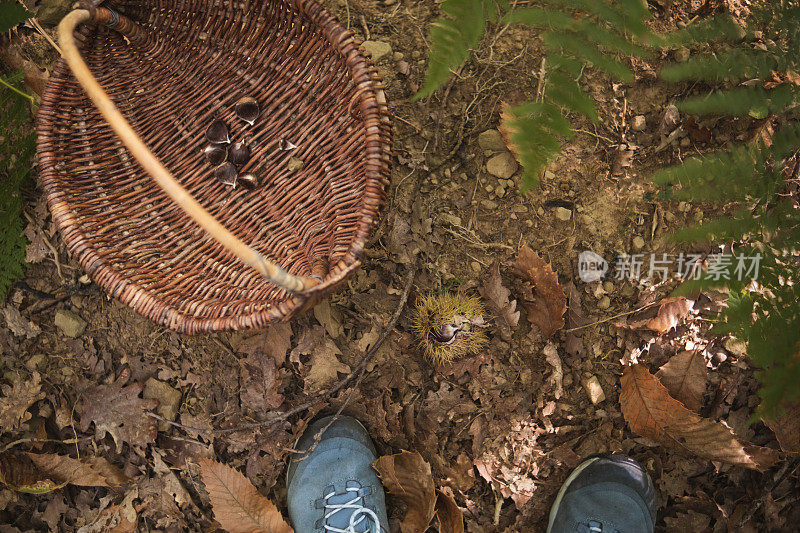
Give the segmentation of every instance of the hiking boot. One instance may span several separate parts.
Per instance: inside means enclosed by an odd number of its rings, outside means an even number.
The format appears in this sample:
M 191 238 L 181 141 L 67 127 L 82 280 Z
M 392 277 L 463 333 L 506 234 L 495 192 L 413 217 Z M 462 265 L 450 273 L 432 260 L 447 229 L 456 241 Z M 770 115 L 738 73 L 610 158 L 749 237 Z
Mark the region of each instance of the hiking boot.
M 315 446 L 315 435 L 331 421 L 333 417 L 322 418 L 311 424 L 297 442 L 294 448 L 299 451 L 293 455 L 287 474 L 287 497 L 290 520 L 296 533 L 385 533 L 389 531 L 383 487 L 371 464 L 378 456 L 367 432 L 357 419 L 341 415 L 324 433 Z
M 648 474 L 636 461 L 622 454 L 614 453 L 592 457 L 580 464 L 567 479 L 558 494 L 551 510 L 547 533 L 653 533 L 656 514 L 655 490 Z

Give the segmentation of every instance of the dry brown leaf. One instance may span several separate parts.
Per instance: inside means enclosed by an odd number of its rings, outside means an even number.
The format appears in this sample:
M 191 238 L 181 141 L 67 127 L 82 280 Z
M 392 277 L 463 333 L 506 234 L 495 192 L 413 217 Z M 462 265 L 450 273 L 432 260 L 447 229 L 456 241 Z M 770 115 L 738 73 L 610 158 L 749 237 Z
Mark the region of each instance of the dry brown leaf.
M 677 326 L 684 317 L 686 317 L 694 306 L 694 301 L 683 297 L 665 298 L 662 302 L 655 317 L 648 320 L 643 320 L 632 323 L 626 326 L 633 329 L 649 329 L 661 333 L 666 333 Z
M 708 378 L 708 373 L 705 359 L 699 351 L 692 352 L 684 351 L 673 357 L 657 371 L 656 376 L 674 398 L 678 400 L 691 410 L 697 412 L 701 409 Z
M 121 470 L 101 457 L 84 457 L 77 459 L 64 455 L 26 453 L 27 457 L 33 462 L 44 475 L 54 480 L 81 486 L 115 487 L 127 484 L 129 480 Z
M 509 150 L 519 163 L 519 150 L 515 143 L 512 141 L 512 137 L 518 130 L 511 123 L 517 119 L 510 111 L 511 107 L 507 102 L 501 102 L 500 122 L 498 126 L 498 129 L 505 143 Z
M 424 533 L 434 516 L 437 497 L 430 466 L 418 452 L 401 451 L 400 453 L 379 458 L 371 464 L 379 474 L 384 486 L 388 491 L 402 500 L 407 506 L 407 512 L 400 526 L 402 533 Z
M 36 337 L 41 333 L 41 329 L 35 324 L 22 316 L 18 309 L 13 304 L 9 304 L 0 310 L 4 316 L 7 324 L 9 328 L 14 335 L 31 339 Z
M 464 533 L 463 517 L 453 497 L 452 492 L 449 488 L 436 489 L 437 497 L 435 507 L 435 514 L 439 523 L 439 533 Z
M 248 356 L 268 356 L 272 358 L 278 366 L 282 365 L 286 360 L 286 355 L 291 345 L 291 339 L 293 334 L 291 324 L 282 322 L 270 325 L 267 330 L 261 333 L 243 340 L 236 348 L 236 352 L 244 354 Z
M 564 316 L 567 306 L 566 296 L 558 281 L 558 277 L 553 271 L 551 265 L 545 261 L 526 245 L 523 245 L 518 254 L 514 267 L 514 274 L 526 284 L 526 290 L 527 294 L 522 298 L 522 305 L 526 308 L 528 321 L 537 326 L 543 338 L 547 339 L 556 331 L 564 326 Z
M 20 424 L 31 418 L 31 414 L 26 411 L 34 403 L 44 398 L 45 394 L 41 390 L 41 379 L 38 372 L 33 372 L 29 380 L 18 376 L 17 376 L 11 385 L 0 385 L 0 389 L 3 395 L 0 399 L 0 431 L 11 431 L 17 429 Z
M 482 285 L 479 289 L 481 296 L 486 300 L 489 310 L 501 319 L 498 325 L 501 336 L 504 340 L 511 340 L 512 328 L 517 327 L 519 320 L 520 312 L 516 310 L 517 300 L 508 300 L 511 293 L 508 289 L 503 286 L 500 274 L 499 261 L 495 261 L 490 268 L 490 276 L 484 280 Z
M 34 494 L 43 494 L 65 486 L 67 482 L 59 482 L 48 477 L 36 467 L 36 465 L 25 455 L 20 455 L 4 453 L 0 455 L 0 482 L 15 491 Z
M 240 394 L 242 405 L 255 412 L 261 412 L 267 409 L 275 409 L 283 403 L 284 396 L 278 392 L 281 385 L 278 369 L 286 360 L 286 355 L 291 345 L 292 330 L 290 323 L 279 323 L 271 326 L 266 332 L 246 339 L 237 348 L 237 352 L 248 354 L 245 363 L 240 368 L 240 379 L 242 384 Z
M 764 423 L 774 432 L 782 450 L 787 453 L 796 454 L 800 454 L 800 400 L 793 404 L 785 407 L 785 411 L 777 417 L 768 419 L 764 419 Z
M 712 460 L 743 466 L 751 469 L 762 470 L 767 468 L 777 460 L 777 453 L 770 449 L 741 444 L 731 429 L 722 423 L 701 417 L 670 396 L 666 388 L 642 365 L 637 364 L 625 368 L 621 381 L 621 389 L 620 400 L 622 412 L 632 432 L 655 441 L 663 445 L 679 448 L 686 452 Z
M 123 441 L 133 445 L 146 445 L 155 441 L 157 430 L 157 421 L 145 413 L 156 408 L 158 404 L 158 400 L 139 398 L 144 387 L 139 382 L 124 386 L 130 376 L 130 368 L 126 368 L 117 381 L 109 385 L 99 385 L 91 388 L 84 393 L 83 408 L 80 425 L 82 431 L 87 431 L 91 423 L 94 422 L 96 435 L 101 439 L 109 432 L 115 441 L 117 452 L 121 452 Z
M 203 481 L 209 496 L 216 521 L 230 533 L 292 533 L 293 529 L 289 526 L 273 503 L 259 493 L 246 477 L 238 471 L 228 466 L 210 459 L 202 458 L 200 464 Z

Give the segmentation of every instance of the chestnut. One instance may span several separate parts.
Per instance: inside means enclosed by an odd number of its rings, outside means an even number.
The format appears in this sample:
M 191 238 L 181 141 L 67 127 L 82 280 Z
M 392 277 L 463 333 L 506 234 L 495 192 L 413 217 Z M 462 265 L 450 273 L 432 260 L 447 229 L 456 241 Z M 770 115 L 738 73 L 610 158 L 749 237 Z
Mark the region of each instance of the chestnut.
M 203 149 L 203 154 L 210 165 L 215 166 L 215 167 L 221 164 L 226 160 L 228 151 L 226 146 L 222 144 L 210 144 Z
M 236 165 L 242 165 L 246 163 L 249 159 L 250 155 L 250 150 L 248 146 L 244 143 L 240 142 L 236 142 L 231 145 L 229 152 L 229 158 L 232 163 Z
M 234 110 L 237 116 L 244 121 L 253 126 L 253 124 L 260 114 L 260 110 L 258 102 L 253 97 L 243 97 L 236 102 Z
M 215 119 L 208 127 L 206 131 L 206 137 L 209 142 L 217 144 L 222 143 L 229 143 L 230 141 L 228 129 L 224 122 L 219 119 Z
M 251 173 L 246 173 L 239 176 L 237 182 L 246 188 L 250 190 L 257 188 L 260 184 L 260 178 Z
M 229 162 L 225 162 L 214 169 L 214 175 L 222 184 L 235 186 L 237 182 L 238 172 L 235 166 Z

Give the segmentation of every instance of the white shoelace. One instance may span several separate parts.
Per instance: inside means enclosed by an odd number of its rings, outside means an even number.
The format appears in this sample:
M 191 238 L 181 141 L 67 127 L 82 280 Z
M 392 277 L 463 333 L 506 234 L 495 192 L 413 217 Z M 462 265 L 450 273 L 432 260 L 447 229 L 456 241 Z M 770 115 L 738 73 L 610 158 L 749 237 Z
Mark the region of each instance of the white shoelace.
M 331 492 L 324 497 L 325 502 L 324 506 L 325 512 L 324 518 L 326 522 L 328 518 L 342 511 L 352 510 L 349 526 L 345 529 L 337 528 L 326 524 L 324 528 L 326 532 L 337 533 L 357 533 L 355 528 L 369 518 L 373 521 L 374 526 L 373 533 L 380 533 L 380 524 L 377 516 L 372 510 L 365 507 L 359 502 L 363 499 L 358 493 L 360 489 L 353 487 L 349 487 L 345 490 L 349 492 L 355 493 L 353 499 L 346 502 L 335 504 L 327 503 L 328 499 L 335 495 L 335 492 Z

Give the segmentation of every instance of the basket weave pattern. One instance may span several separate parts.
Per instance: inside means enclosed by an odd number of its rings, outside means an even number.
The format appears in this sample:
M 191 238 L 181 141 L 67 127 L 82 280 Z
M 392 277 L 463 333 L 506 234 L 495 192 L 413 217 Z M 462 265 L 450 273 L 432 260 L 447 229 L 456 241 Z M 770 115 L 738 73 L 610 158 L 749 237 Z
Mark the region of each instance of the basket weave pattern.
M 313 0 L 258 0 L 238 2 L 203 0 L 126 0 L 104 3 L 139 25 L 134 39 L 100 25 L 91 29 L 81 51 L 92 72 L 150 149 L 196 199 L 234 234 L 291 273 L 306 276 L 323 273 L 323 281 L 306 293 L 291 296 L 243 265 L 177 207 L 132 158 L 60 60 L 55 66 L 38 117 L 39 161 L 42 184 L 55 221 L 68 248 L 89 275 L 111 295 L 150 319 L 177 331 L 190 333 L 262 327 L 270 321 L 288 318 L 320 299 L 360 265 L 364 245 L 376 226 L 388 185 L 391 137 L 391 124 L 379 76 L 354 36 Z M 202 155 L 205 128 L 217 116 L 227 123 L 233 140 L 247 140 L 253 155 L 241 171 L 260 175 L 263 184 L 254 191 L 219 184 Z M 234 116 L 233 103 L 245 95 L 258 99 L 262 112 L 253 127 Z M 291 156 L 303 160 L 304 168 L 291 172 L 287 164 Z M 278 149 L 285 140 L 298 146 L 292 150 Z

